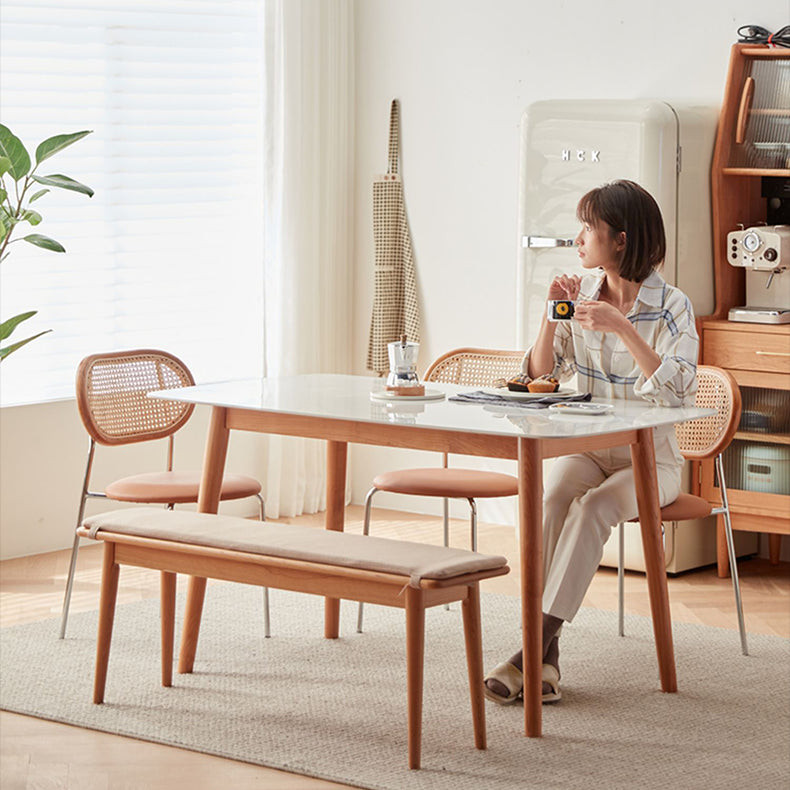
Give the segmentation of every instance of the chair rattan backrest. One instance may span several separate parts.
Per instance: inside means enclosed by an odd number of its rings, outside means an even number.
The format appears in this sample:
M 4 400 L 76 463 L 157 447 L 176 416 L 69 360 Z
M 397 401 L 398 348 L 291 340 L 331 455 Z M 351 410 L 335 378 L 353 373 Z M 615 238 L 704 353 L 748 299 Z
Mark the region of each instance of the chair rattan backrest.
M 477 348 L 459 348 L 446 353 L 435 360 L 427 370 L 424 377 L 424 381 L 457 384 L 467 386 L 495 386 L 499 380 L 510 378 L 521 371 L 521 363 L 524 356 L 524 351 L 517 351 Z
M 697 369 L 698 385 L 695 401 L 697 407 L 718 409 L 717 415 L 688 422 L 675 426 L 680 450 L 687 459 L 699 460 L 716 456 L 728 446 L 737 429 L 741 414 L 741 395 L 737 384 L 731 374 L 721 368 L 700 365 Z
M 194 385 L 194 380 L 188 368 L 177 358 L 163 351 L 143 349 L 91 355 L 82 360 L 77 371 L 76 386 L 77 403 L 80 415 L 87 431 L 96 442 L 106 445 L 118 445 L 168 437 L 183 426 L 192 414 L 195 405 L 147 398 L 148 392 Z

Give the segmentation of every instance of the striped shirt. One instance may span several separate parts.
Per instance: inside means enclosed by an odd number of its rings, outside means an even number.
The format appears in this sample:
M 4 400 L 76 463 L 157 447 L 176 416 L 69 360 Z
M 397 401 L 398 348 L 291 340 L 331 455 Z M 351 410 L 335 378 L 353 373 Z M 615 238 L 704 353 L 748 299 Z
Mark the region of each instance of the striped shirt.
M 699 344 L 691 302 L 682 291 L 666 283 L 654 270 L 642 283 L 632 307 L 626 316 L 641 337 L 660 356 L 661 364 L 649 378 L 644 375 L 625 345 L 616 334 L 582 329 L 575 320 L 559 322 L 554 337 L 555 366 L 552 374 L 562 383 L 577 375 L 577 389 L 581 392 L 590 392 L 593 398 L 643 400 L 661 406 L 692 406 L 697 386 L 696 371 Z M 579 300 L 597 300 L 604 278 L 603 273 L 593 273 L 582 277 Z M 526 352 L 521 371 L 527 372 L 531 349 Z

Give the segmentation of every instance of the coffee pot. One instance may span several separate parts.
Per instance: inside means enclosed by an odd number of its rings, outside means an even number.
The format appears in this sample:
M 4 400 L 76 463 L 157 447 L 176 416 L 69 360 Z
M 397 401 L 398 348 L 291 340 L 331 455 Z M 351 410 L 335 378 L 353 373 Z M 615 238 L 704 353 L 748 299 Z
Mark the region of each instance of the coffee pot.
M 419 347 L 419 342 L 408 342 L 405 333 L 398 341 L 387 343 L 390 370 L 387 378 L 386 389 L 395 391 L 412 388 L 422 388 L 417 372 L 416 366 Z

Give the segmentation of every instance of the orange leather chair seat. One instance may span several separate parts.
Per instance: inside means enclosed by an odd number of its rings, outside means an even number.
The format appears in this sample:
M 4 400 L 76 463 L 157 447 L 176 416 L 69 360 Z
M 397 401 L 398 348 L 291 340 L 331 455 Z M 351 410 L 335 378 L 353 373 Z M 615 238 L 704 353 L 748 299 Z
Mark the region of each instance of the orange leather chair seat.
M 661 517 L 663 521 L 681 521 L 707 517 L 711 514 L 711 504 L 706 500 L 688 493 L 681 493 L 675 501 L 666 506 L 661 509 Z
M 388 472 L 374 477 L 373 486 L 381 491 L 415 495 L 455 498 L 481 498 L 513 496 L 518 494 L 518 480 L 513 476 L 501 473 L 464 469 L 442 468 L 419 468 Z
M 187 503 L 195 503 L 197 497 L 202 473 L 195 471 L 185 472 L 159 472 L 139 474 L 114 481 L 105 488 L 105 492 L 110 499 L 126 502 L 172 504 Z M 228 500 L 244 498 L 258 494 L 261 490 L 261 484 L 253 478 L 239 475 L 228 475 L 223 478 L 221 493 L 221 500 Z
M 711 515 L 711 506 L 709 502 L 704 499 L 688 493 L 681 493 L 675 501 L 660 509 L 661 522 L 693 520 L 692 519 L 704 518 Z M 637 518 L 630 520 L 637 523 Z

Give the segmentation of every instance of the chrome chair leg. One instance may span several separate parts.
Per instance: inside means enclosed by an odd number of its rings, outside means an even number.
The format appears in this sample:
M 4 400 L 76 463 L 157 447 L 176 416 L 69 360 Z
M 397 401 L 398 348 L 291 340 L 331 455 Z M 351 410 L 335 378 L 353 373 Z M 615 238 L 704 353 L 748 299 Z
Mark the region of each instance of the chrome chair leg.
M 62 607 L 61 620 L 59 634 L 59 639 L 64 639 L 67 625 L 71 597 L 76 567 L 80 541 L 80 536 L 75 533 L 72 548 L 66 588 Z M 82 512 L 81 512 L 78 525 L 82 523 Z M 84 503 L 81 510 L 84 511 Z
M 270 624 L 269 593 L 269 588 L 264 586 L 263 591 L 264 623 L 264 637 L 268 639 L 271 635 Z
M 75 534 L 73 542 L 66 587 L 62 606 L 61 621 L 58 639 L 64 639 L 66 631 L 71 598 L 79 548 L 80 538 Z M 95 441 L 90 438 L 82 489 L 75 531 L 82 523 L 88 497 L 107 498 L 104 493 L 90 491 L 89 486 L 95 450 Z
M 268 639 L 271 635 L 270 620 L 269 588 L 263 587 L 263 594 L 264 620 L 264 637 Z M 265 501 L 261 494 L 259 493 L 255 495 L 259 503 L 259 517 L 261 522 L 265 522 Z
M 725 526 L 725 531 L 732 582 L 735 598 L 741 645 L 743 655 L 748 655 L 748 648 L 737 564 L 737 559 L 732 528 L 727 492 L 724 476 L 722 454 L 716 456 L 714 462 L 722 496 L 722 507 L 713 509 L 712 514 L 723 515 Z
M 623 521 L 618 524 L 618 628 L 618 636 L 624 636 L 624 559 L 625 541 L 624 537 L 625 525 Z
M 470 538 L 471 550 L 475 552 L 477 551 L 477 512 L 476 503 L 473 498 L 468 498 L 470 509 L 470 528 L 471 534 Z
M 372 499 L 374 495 L 378 490 L 375 486 L 366 494 L 363 525 L 363 535 L 367 536 L 369 532 L 371 512 Z M 362 633 L 363 617 L 364 604 L 360 601 L 358 605 L 357 629 L 357 633 Z

